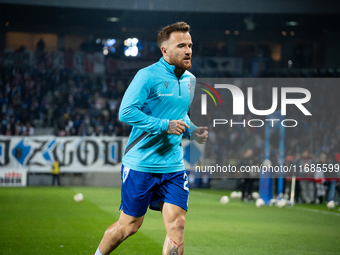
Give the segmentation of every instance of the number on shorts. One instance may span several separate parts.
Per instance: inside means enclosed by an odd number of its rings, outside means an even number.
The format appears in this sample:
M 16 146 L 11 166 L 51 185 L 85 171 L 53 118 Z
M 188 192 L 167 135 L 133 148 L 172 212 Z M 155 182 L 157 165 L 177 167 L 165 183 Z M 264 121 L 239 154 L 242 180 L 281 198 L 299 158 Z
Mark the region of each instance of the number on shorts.
M 184 176 L 183 177 L 185 181 L 184 184 L 184 188 L 183 186 L 184 190 L 189 191 L 188 182 L 188 177 L 186 172 L 184 172 Z

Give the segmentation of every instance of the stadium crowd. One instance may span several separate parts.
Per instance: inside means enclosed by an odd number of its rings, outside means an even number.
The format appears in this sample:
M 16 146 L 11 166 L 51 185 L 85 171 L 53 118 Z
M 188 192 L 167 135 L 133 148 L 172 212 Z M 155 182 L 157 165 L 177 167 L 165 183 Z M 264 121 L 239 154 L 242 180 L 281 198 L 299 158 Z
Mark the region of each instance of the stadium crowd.
M 42 57 L 38 50 L 36 53 L 37 62 L 37 66 L 33 67 L 20 64 L 9 66 L 0 65 L 0 104 L 1 134 L 6 135 L 34 135 L 34 125 L 41 127 L 54 127 L 54 135 L 62 136 L 77 135 L 83 136 L 90 135 L 108 135 L 127 136 L 131 128 L 118 121 L 118 108 L 128 82 L 119 77 L 117 78 L 112 76 L 104 77 L 87 74 L 80 74 L 67 69 L 58 69 L 49 67 L 47 58 Z

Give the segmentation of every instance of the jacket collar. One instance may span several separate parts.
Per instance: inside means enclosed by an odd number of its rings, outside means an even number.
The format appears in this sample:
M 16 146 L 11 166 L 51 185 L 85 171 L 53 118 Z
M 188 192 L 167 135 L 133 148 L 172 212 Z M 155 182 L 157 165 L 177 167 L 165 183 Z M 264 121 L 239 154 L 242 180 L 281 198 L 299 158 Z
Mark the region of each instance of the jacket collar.
M 184 74 L 185 70 L 182 71 L 182 72 L 178 77 L 175 73 L 175 66 L 170 64 L 167 61 L 166 62 L 162 56 L 159 61 L 160 62 L 166 67 L 168 71 L 175 75 L 178 79 Z

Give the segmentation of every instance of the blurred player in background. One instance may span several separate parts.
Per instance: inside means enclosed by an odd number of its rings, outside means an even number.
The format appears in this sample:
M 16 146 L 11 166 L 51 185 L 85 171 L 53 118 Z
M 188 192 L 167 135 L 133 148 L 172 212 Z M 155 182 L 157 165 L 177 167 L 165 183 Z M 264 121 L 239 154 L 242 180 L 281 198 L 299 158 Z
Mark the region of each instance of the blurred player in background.
M 57 158 L 52 164 L 51 168 L 52 180 L 52 186 L 55 185 L 60 186 L 60 166 L 59 161 Z
M 315 186 L 314 173 L 312 173 L 308 171 L 304 171 L 301 175 L 301 177 L 296 179 L 299 179 L 300 183 L 300 187 L 302 199 L 302 203 L 314 203 L 315 201 Z M 302 153 L 301 158 L 298 162 L 298 165 L 305 166 L 309 166 L 314 163 L 311 157 L 308 149 L 305 149 Z
M 188 71 L 191 67 L 192 43 L 190 32 L 190 26 L 184 22 L 177 22 L 162 29 L 158 35 L 158 43 L 163 56 L 157 63 L 142 69 L 138 72 L 129 86 L 122 100 L 119 113 L 120 120 L 133 126 L 124 154 L 122 169 L 121 214 L 119 220 L 107 229 L 95 255 L 107 255 L 114 250 L 127 238 L 137 232 L 143 221 L 147 208 L 161 211 L 166 229 L 166 236 L 163 248 L 163 254 L 183 254 L 184 248 L 184 227 L 189 195 L 188 180 L 183 161 L 183 150 L 180 144 L 183 136 L 189 139 L 194 139 L 200 143 L 204 143 L 208 137 L 207 127 L 197 127 L 192 124 L 187 114 L 190 106 L 195 84 L 194 76 Z
M 253 186 L 254 180 L 257 176 L 256 173 L 254 177 L 251 172 L 248 177 L 249 178 L 243 178 L 239 181 L 241 181 L 240 189 L 241 187 L 242 195 L 241 200 L 247 202 L 247 201 L 252 199 Z M 238 163 L 238 168 L 239 170 L 241 166 L 245 167 L 246 166 L 252 166 L 256 165 L 256 163 L 254 159 L 254 154 L 253 149 L 248 148 L 245 152 L 244 152 L 242 157 Z

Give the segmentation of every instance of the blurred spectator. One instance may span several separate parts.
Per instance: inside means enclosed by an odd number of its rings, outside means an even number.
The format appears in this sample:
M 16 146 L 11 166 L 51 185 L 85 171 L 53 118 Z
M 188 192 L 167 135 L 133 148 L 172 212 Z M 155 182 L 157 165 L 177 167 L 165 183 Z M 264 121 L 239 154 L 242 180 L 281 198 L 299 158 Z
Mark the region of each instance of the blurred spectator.
M 340 205 L 340 189 L 338 179 L 331 179 L 330 182 L 328 195 L 328 199 L 326 200 L 331 201 L 333 200 L 334 202 L 336 190 L 338 190 L 338 201 Z
M 26 126 L 27 128 L 27 135 L 29 136 L 33 136 L 34 134 L 34 128 L 32 127 L 30 122 L 28 122 Z
M 302 173 L 300 177 L 299 178 L 300 182 L 300 186 L 302 201 L 302 203 L 314 203 L 315 201 L 315 186 L 314 177 L 310 171 Z M 302 156 L 300 160 L 298 161 L 298 165 L 301 165 L 304 170 L 306 167 L 310 168 L 311 164 L 314 163 L 310 157 L 309 152 L 307 149 L 302 152 Z
M 6 114 L 3 114 L 1 122 L 1 134 L 5 135 L 7 128 L 8 119 Z
M 327 190 L 327 195 L 326 200 L 329 201 L 335 201 L 335 198 L 336 192 L 338 189 L 338 200 L 340 203 L 340 194 L 339 179 L 337 178 L 325 178 Z M 331 163 L 331 165 L 334 166 L 334 163 L 339 163 L 333 160 L 329 160 L 328 161 L 327 156 L 325 153 L 321 153 L 320 158 L 320 163 L 323 164 L 327 164 L 328 167 Z
M 40 39 L 37 43 L 37 51 L 44 51 L 45 47 L 45 43 L 41 37 Z
M 241 187 L 242 195 L 241 199 L 244 201 L 247 201 L 252 199 L 253 185 L 255 180 L 255 176 L 254 175 L 253 177 L 251 173 L 247 173 L 250 175 L 246 177 L 248 178 L 243 178 L 239 181 L 241 181 Z M 238 163 L 238 170 L 241 167 L 251 166 L 255 166 L 256 164 L 255 160 L 254 159 L 254 154 L 252 149 L 247 149 Z
M 51 168 L 52 182 L 52 187 L 53 185 L 60 186 L 60 165 L 58 159 L 56 159 L 52 164 Z
M 324 186 L 325 181 L 324 174 L 322 170 L 322 166 L 323 164 L 327 164 L 327 154 L 325 153 L 321 153 L 320 155 L 318 164 L 321 164 L 321 168 L 317 169 L 319 170 L 315 172 L 316 198 L 316 203 L 323 203 L 323 199 L 326 194 L 325 184 Z

